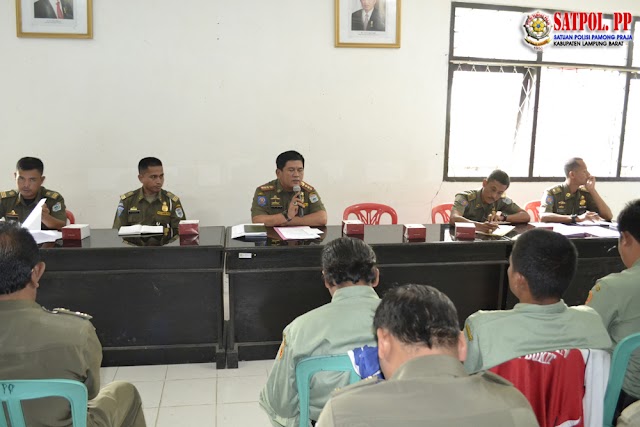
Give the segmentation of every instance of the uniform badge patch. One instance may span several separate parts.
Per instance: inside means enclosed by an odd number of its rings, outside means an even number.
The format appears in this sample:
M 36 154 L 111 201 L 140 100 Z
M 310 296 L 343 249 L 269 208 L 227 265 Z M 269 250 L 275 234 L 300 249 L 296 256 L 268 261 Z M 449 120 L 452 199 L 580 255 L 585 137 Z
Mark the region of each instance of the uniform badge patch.
M 57 203 L 52 207 L 52 211 L 55 212 L 57 212 L 61 210 L 61 203 L 59 202 Z
M 318 202 L 319 199 L 316 193 L 310 193 L 309 198 L 309 199 L 311 203 L 315 203 Z
M 552 195 L 548 195 L 546 199 L 546 203 L 548 204 L 552 204 L 554 201 L 554 197 Z
M 513 202 L 510 198 L 506 197 L 504 199 L 504 203 L 508 205 L 512 204 Z
M 459 203 L 464 207 L 466 207 L 468 204 L 468 200 L 464 199 Z
M 117 215 L 119 218 L 124 210 L 124 206 L 122 201 L 118 204 L 117 211 Z
M 179 207 L 175 209 L 176 216 L 179 218 L 183 218 L 184 214 L 182 209 Z
M 257 198 L 257 202 L 258 206 L 262 206 L 260 207 L 266 206 L 267 202 L 267 200 L 265 196 L 258 196 Z

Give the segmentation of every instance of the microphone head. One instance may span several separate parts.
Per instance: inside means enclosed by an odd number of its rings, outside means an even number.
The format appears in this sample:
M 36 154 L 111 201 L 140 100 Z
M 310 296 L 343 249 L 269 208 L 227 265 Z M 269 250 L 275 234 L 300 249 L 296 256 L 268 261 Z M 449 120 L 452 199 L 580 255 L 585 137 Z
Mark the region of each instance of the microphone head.
M 296 193 L 300 192 L 301 190 L 301 189 L 300 185 L 294 185 L 293 187 L 293 191 Z

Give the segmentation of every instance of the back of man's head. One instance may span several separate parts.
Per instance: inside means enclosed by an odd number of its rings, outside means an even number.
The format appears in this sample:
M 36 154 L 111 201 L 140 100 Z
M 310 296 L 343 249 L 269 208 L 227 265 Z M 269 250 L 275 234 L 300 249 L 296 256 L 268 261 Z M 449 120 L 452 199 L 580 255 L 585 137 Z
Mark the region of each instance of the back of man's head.
M 287 161 L 301 161 L 304 168 L 305 158 L 298 152 L 293 150 L 289 150 L 278 155 L 276 161 L 277 169 L 283 170 L 286 165 Z
M 372 248 L 362 240 L 348 237 L 341 237 L 328 243 L 323 250 L 322 255 L 322 267 L 325 282 L 333 286 L 351 282 L 356 283 L 362 280 L 370 285 L 376 278 L 376 257 Z
M 138 168 L 139 174 L 143 174 L 149 167 L 162 166 L 162 162 L 157 158 L 153 157 L 145 157 L 139 161 Z
M 17 161 L 16 170 L 21 170 L 25 171 L 36 170 L 42 175 L 44 170 L 43 162 L 39 158 L 31 157 L 24 157 Z
M 628 203 L 619 214 L 617 219 L 619 232 L 627 232 L 640 244 L 640 199 L 637 199 Z
M 16 222 L 0 222 L 0 295 L 4 295 L 11 294 L 25 288 L 31 279 L 32 270 L 40 261 L 40 257 L 39 250 L 35 241 L 27 229 L 21 228 Z
M 496 169 L 488 176 L 486 180 L 487 182 L 496 181 L 501 184 L 506 186 L 509 187 L 510 183 L 510 179 L 508 174 L 502 170 Z
M 574 157 L 567 160 L 564 166 L 564 171 L 565 175 L 568 179 L 569 173 L 577 169 L 581 165 L 580 162 L 584 160 L 583 159 L 578 157 Z
M 382 329 L 386 330 L 399 341 L 405 344 L 426 347 L 430 349 L 436 347 L 457 351 L 460 330 L 457 311 L 454 305 L 446 295 L 433 287 L 424 285 L 407 284 L 390 289 L 384 296 L 376 311 L 373 322 L 375 330 Z
M 519 236 L 513 248 L 511 256 L 511 265 L 512 271 L 521 274 L 527 281 L 530 293 L 533 298 L 540 301 L 551 298 L 560 300 L 575 275 L 577 263 L 577 250 L 571 241 L 563 235 L 548 230 L 534 229 L 526 232 Z

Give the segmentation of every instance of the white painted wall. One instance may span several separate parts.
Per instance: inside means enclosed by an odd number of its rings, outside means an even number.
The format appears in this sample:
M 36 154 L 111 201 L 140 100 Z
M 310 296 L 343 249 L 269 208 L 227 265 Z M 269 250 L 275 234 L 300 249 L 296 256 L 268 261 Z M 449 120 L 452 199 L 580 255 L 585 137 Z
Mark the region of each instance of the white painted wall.
M 450 2 L 445 0 L 403 0 L 401 49 L 347 49 L 334 47 L 334 1 L 327 0 L 310 3 L 292 0 L 267 1 L 201 0 L 94 0 L 94 40 L 23 39 L 15 36 L 15 1 L 0 0 L 0 188 L 13 188 L 12 174 L 16 159 L 26 155 L 38 156 L 45 162 L 46 185 L 61 192 L 79 221 L 97 228 L 110 227 L 120 193 L 137 188 L 137 161 L 148 154 L 164 160 L 167 189 L 180 195 L 189 217 L 205 225 L 229 225 L 247 221 L 254 187 L 274 178 L 276 154 L 287 149 L 298 149 L 307 159 L 306 180 L 318 188 L 329 213 L 329 224 L 338 223 L 346 205 L 364 201 L 384 202 L 397 208 L 400 222 L 429 222 L 431 205 L 452 201 L 455 192 L 478 186 L 473 183 L 442 183 L 445 124 Z M 594 1 L 565 0 L 561 6 L 578 10 L 628 11 L 640 15 L 638 0 Z M 598 188 L 616 213 L 628 199 L 638 197 L 640 183 L 599 183 Z M 549 183 L 514 183 L 509 195 L 520 203 L 538 198 Z M 559 1 L 515 0 L 495 3 L 535 7 L 560 7 Z

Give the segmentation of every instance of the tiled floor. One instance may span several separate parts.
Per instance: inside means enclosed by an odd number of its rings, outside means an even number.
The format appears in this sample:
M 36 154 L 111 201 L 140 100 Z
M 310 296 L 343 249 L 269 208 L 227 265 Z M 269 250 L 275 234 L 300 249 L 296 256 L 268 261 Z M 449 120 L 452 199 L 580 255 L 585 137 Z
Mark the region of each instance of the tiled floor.
M 215 364 L 156 365 L 152 366 L 114 367 L 101 368 L 101 381 L 103 385 L 115 380 L 129 381 L 137 387 L 143 400 L 143 407 L 148 427 L 225 427 L 270 426 L 268 419 L 257 403 L 259 393 L 265 383 L 273 360 L 261 361 L 240 362 L 238 369 L 216 370 Z

